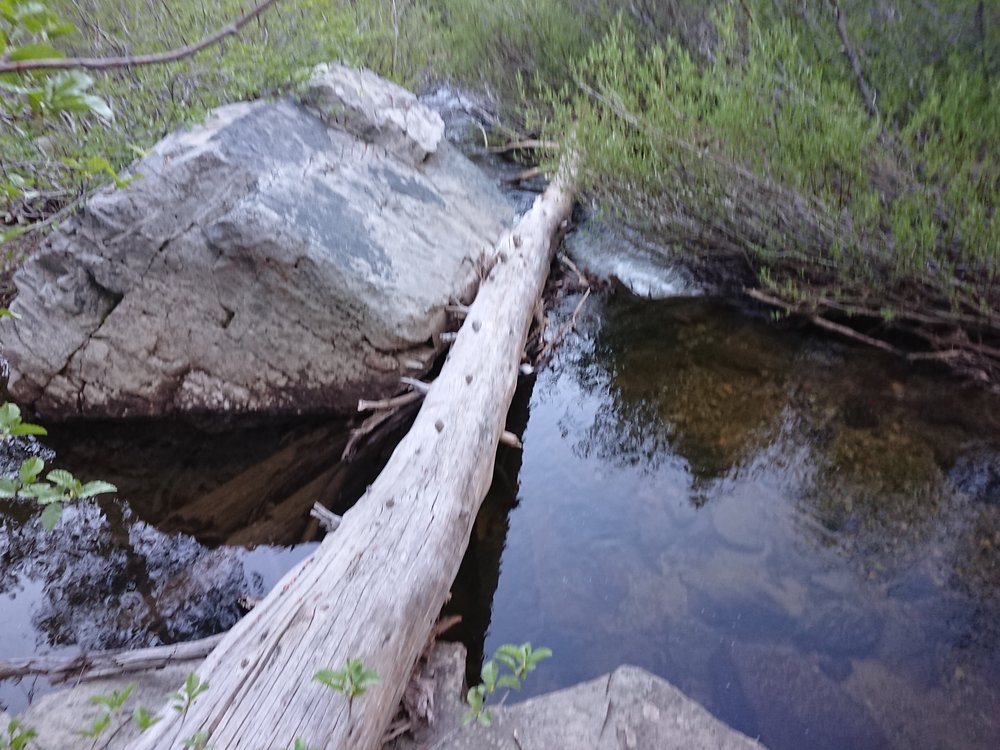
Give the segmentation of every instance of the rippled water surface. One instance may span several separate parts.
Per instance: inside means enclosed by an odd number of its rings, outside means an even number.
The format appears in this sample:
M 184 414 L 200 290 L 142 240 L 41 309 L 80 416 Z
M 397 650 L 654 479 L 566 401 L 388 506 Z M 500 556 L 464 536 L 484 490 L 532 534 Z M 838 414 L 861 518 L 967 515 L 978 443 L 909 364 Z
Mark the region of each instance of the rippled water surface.
M 551 647 L 556 655 L 533 674 L 525 695 L 562 687 L 632 662 L 665 677 L 726 721 L 776 750 L 807 748 L 1000 748 L 1000 401 L 936 375 L 916 374 L 867 350 L 779 329 L 706 298 L 643 300 L 620 295 L 592 305 L 576 340 L 540 376 L 519 418 L 526 421 L 523 457 L 501 453 L 494 490 L 481 516 L 455 596 L 470 618 L 464 634 L 474 650 L 522 640 Z

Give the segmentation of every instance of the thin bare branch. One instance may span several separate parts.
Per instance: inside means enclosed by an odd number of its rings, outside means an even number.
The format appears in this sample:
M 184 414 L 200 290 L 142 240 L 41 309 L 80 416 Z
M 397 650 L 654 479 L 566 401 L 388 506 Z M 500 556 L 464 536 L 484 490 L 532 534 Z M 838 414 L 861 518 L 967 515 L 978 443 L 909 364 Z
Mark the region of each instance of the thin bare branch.
M 834 12 L 838 34 L 842 44 L 842 51 L 847 59 L 855 78 L 859 93 L 870 117 L 877 118 L 878 114 L 875 104 L 875 95 L 866 82 L 859 58 L 851 42 L 846 26 L 844 15 L 837 0 L 829 0 Z
M 0 73 L 19 72 L 38 70 L 79 69 L 102 70 L 162 64 L 177 61 L 191 56 L 235 34 L 250 21 L 260 15 L 278 0 L 263 0 L 250 10 L 226 26 L 203 38 L 199 42 L 161 53 L 98 58 L 54 58 L 0 62 Z

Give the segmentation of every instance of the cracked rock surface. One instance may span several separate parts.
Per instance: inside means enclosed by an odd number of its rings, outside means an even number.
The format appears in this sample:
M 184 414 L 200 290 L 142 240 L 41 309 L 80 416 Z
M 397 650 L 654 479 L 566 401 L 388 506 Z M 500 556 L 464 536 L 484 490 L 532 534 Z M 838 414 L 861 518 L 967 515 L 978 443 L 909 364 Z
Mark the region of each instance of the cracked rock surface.
M 477 262 L 510 225 L 514 213 L 493 183 L 443 139 L 442 119 L 400 88 L 367 72 L 323 65 L 315 73 L 304 104 L 289 101 L 240 103 L 217 109 L 204 124 L 169 136 L 133 168 L 136 178 L 127 187 L 94 195 L 80 215 L 64 223 L 14 279 L 19 292 L 12 308 L 21 318 L 0 325 L 0 342 L 10 366 L 10 396 L 48 418 L 150 416 L 184 413 L 290 413 L 355 410 L 358 397 L 375 398 L 398 392 L 400 374 L 420 375 L 413 361 L 429 366 L 431 337 L 443 329 L 448 301 L 469 297 L 477 282 Z

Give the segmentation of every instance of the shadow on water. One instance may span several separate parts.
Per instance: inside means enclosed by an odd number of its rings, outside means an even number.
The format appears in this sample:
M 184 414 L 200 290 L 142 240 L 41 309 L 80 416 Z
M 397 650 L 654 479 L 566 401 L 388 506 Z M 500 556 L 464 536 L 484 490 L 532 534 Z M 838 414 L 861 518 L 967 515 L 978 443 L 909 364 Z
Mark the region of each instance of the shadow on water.
M 555 650 L 517 698 L 590 679 L 623 663 L 635 663 L 667 678 L 723 719 L 774 748 L 991 748 L 1000 746 L 1000 450 L 1000 400 L 863 350 L 777 327 L 709 299 L 641 300 L 620 295 L 595 305 L 576 339 L 539 378 L 533 390 L 516 495 L 501 485 L 517 482 L 517 460 L 498 474 L 457 585 L 454 605 L 466 615 L 473 677 L 482 655 L 502 643 L 529 641 Z
M 69 506 L 54 533 L 42 530 L 35 507 L 23 500 L 0 501 L 0 658 L 154 645 L 190 640 L 226 630 L 242 616 L 241 598 L 263 596 L 292 566 L 314 549 L 321 532 L 309 518 L 309 509 L 317 500 L 341 514 L 361 495 L 387 459 L 395 442 L 382 442 L 365 449 L 352 464 L 339 462 L 347 437 L 344 423 L 299 420 L 206 430 L 180 422 L 74 423 L 51 425 L 41 452 L 46 459 L 84 479 L 98 477 L 116 484 L 120 492 Z M 48 687 L 42 679 L 0 682 L 0 707 L 17 711 Z M 14 471 L 22 456 L 4 457 Z

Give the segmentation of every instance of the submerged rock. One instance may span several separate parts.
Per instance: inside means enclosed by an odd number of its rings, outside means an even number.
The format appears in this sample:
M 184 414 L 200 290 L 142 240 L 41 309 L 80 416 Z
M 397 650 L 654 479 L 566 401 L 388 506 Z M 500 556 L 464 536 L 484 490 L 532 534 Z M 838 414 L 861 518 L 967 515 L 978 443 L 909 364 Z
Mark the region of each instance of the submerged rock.
M 207 412 L 280 413 L 355 409 L 358 397 L 381 397 L 397 390 L 400 374 L 418 374 L 430 365 L 432 336 L 445 328 L 445 304 L 470 294 L 477 280 L 477 262 L 510 223 L 513 212 L 493 184 L 445 141 L 441 119 L 402 89 L 371 74 L 336 66 L 319 66 L 310 85 L 306 105 L 290 101 L 241 103 L 216 109 L 204 124 L 169 136 L 136 166 L 129 186 L 94 195 L 80 215 L 63 224 L 15 278 L 19 294 L 12 307 L 21 319 L 0 325 L 0 342 L 11 367 L 10 395 L 49 417 L 117 417 Z

